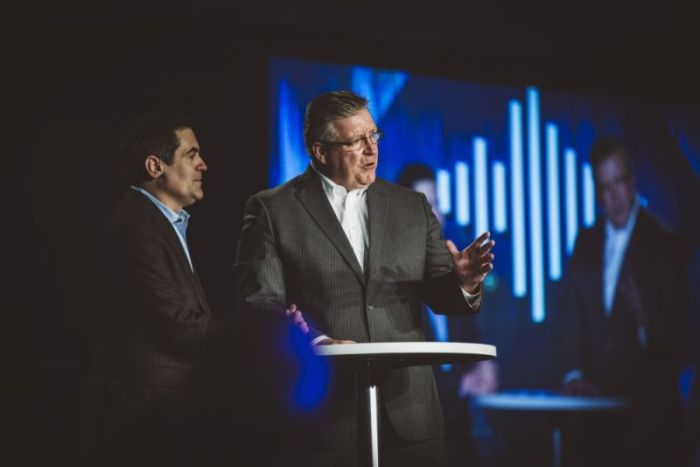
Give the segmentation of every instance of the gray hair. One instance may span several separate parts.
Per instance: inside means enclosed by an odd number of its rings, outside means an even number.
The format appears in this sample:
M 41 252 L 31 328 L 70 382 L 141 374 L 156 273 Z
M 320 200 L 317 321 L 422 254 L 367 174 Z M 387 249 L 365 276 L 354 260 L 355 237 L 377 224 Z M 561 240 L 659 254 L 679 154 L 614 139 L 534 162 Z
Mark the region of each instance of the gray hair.
M 309 102 L 306 108 L 304 119 L 304 143 L 309 156 L 313 155 L 312 148 L 313 144 L 319 142 L 330 141 L 337 136 L 331 124 L 333 121 L 349 117 L 368 107 L 368 100 L 364 97 L 358 95 L 350 91 L 333 91 L 319 96 Z

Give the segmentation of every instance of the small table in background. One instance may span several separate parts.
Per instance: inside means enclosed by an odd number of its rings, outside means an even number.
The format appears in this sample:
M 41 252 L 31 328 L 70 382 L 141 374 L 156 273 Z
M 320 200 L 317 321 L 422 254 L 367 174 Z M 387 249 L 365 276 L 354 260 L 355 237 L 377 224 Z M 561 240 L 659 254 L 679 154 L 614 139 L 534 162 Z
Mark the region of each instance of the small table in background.
M 564 396 L 543 392 L 519 392 L 509 393 L 505 392 L 474 397 L 473 401 L 477 406 L 485 409 L 498 410 L 525 411 L 550 413 L 554 422 L 551 435 L 552 443 L 552 458 L 554 467 L 561 467 L 561 427 L 559 423 L 562 414 L 602 411 L 624 410 L 630 407 L 630 402 L 623 399 L 595 397 Z

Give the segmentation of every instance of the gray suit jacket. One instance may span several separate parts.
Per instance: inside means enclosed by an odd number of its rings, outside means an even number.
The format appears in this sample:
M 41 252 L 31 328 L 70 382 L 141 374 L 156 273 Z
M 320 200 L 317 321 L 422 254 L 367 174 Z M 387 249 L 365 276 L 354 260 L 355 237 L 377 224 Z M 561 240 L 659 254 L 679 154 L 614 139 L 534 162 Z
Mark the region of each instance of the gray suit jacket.
M 420 303 L 425 300 L 437 313 L 466 314 L 478 309 L 480 302 L 471 309 L 465 301 L 442 237 L 441 228 L 423 195 L 379 179 L 367 189 L 369 219 L 369 248 L 367 263 L 363 271 L 314 171 L 310 167 L 304 174 L 279 187 L 256 194 L 247 203 L 235 269 L 238 289 L 238 308 L 243 311 L 280 313 L 291 303 L 297 304 L 316 336 L 322 333 L 336 339 L 347 339 L 362 342 L 424 341 Z M 388 373 L 382 383 L 382 401 L 387 414 L 399 435 L 406 440 L 428 439 L 444 435 L 444 424 L 431 368 L 425 366 L 400 369 Z M 350 388 L 340 388 L 334 396 L 333 422 L 329 428 L 331 438 L 341 442 L 353 441 L 357 429 L 351 381 L 346 381 Z

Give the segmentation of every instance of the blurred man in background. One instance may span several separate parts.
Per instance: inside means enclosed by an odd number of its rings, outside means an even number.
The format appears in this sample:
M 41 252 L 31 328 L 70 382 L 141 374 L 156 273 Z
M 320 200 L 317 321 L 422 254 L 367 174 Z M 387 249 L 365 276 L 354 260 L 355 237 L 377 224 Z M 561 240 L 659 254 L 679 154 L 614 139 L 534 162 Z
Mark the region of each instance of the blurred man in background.
M 562 350 L 572 349 L 563 388 L 565 394 L 627 398 L 632 404 L 631 413 L 582 433 L 581 456 L 586 456 L 582 462 L 608 461 L 613 465 L 683 465 L 684 439 L 678 382 L 682 354 L 687 335 L 688 309 L 688 283 L 685 260 L 679 238 L 665 227 L 648 211 L 640 205 L 632 160 L 621 142 L 614 138 L 600 138 L 593 146 L 590 159 L 593 166 L 597 198 L 605 214 L 595 226 L 580 233 L 566 275 L 566 330 Z

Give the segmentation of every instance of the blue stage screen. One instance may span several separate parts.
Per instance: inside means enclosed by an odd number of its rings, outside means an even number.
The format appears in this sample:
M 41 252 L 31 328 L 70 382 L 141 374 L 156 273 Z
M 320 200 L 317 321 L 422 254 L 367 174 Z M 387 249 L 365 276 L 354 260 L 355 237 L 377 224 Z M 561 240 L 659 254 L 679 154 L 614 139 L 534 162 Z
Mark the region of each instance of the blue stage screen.
M 700 167 L 700 127 L 697 113 L 635 101 L 552 92 L 533 86 L 507 86 L 472 83 L 418 75 L 404 71 L 378 69 L 360 65 L 338 65 L 286 58 L 272 58 L 269 63 L 270 186 L 275 186 L 303 173 L 309 162 L 302 140 L 304 110 L 307 102 L 324 91 L 348 89 L 366 97 L 377 125 L 386 135 L 380 144 L 378 176 L 395 182 L 404 165 L 422 162 L 436 173 L 439 211 L 444 217 L 445 233 L 463 247 L 482 231 L 489 230 L 497 242 L 495 270 L 486 284 L 488 297 L 477 319 L 483 341 L 498 345 L 504 386 L 553 386 L 558 377 L 549 358 L 555 353 L 561 285 L 578 231 L 594 224 L 597 217 L 592 169 L 587 157 L 594 139 L 602 135 L 620 136 L 637 161 L 637 183 L 642 204 L 689 240 L 697 259 L 698 216 L 689 213 L 688 197 L 697 196 Z M 537 364 L 522 365 L 522 353 L 537 355 Z M 697 269 L 691 279 L 697 284 Z

